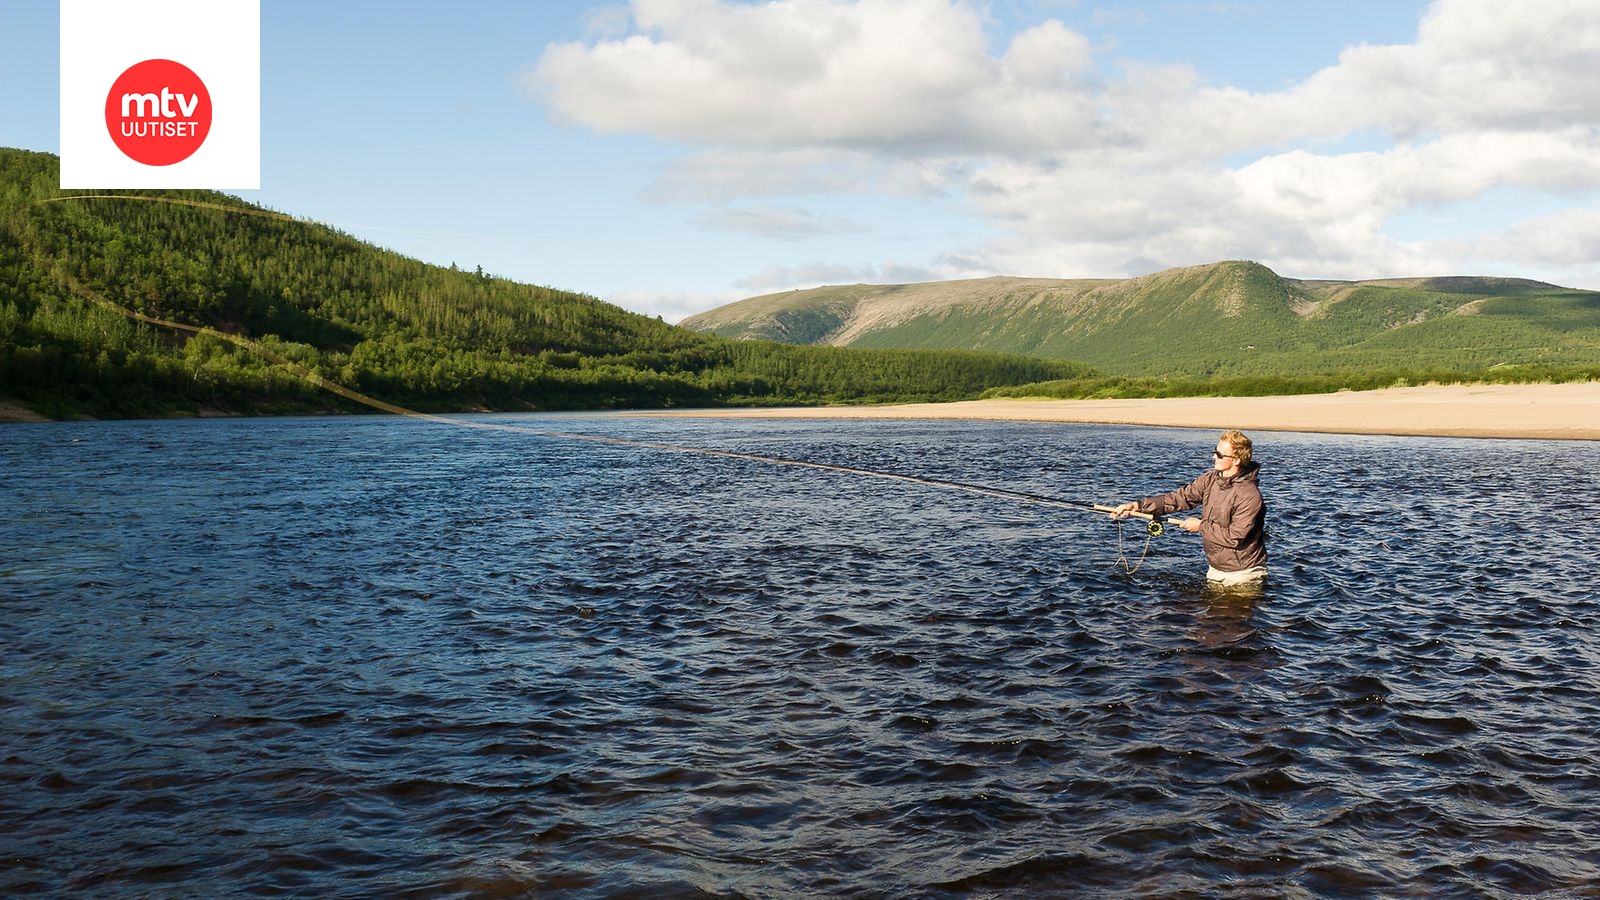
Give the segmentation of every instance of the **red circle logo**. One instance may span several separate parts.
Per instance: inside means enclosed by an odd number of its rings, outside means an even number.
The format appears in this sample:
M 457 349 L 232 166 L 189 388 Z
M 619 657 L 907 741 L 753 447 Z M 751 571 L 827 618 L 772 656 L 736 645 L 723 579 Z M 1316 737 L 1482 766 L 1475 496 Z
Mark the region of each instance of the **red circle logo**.
M 193 154 L 205 140 L 212 122 L 212 103 L 204 83 L 191 69 L 177 62 L 164 59 L 152 59 L 137 63 L 123 72 L 113 84 L 106 100 L 105 117 L 110 136 L 123 153 L 135 161 L 149 166 L 165 166 L 180 162 Z

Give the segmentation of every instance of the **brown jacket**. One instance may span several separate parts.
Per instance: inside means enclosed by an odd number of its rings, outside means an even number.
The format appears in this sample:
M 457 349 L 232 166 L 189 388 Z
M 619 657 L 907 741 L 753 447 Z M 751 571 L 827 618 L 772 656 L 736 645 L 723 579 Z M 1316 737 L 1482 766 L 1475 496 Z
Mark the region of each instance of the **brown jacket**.
M 1164 515 L 1202 505 L 1201 532 L 1205 554 L 1210 565 L 1220 571 L 1231 572 L 1265 565 L 1267 560 L 1264 504 L 1258 484 L 1259 465 L 1251 461 L 1236 477 L 1227 480 L 1213 470 L 1204 473 L 1182 488 L 1165 494 L 1145 498 L 1139 501 L 1139 511 L 1155 515 Z

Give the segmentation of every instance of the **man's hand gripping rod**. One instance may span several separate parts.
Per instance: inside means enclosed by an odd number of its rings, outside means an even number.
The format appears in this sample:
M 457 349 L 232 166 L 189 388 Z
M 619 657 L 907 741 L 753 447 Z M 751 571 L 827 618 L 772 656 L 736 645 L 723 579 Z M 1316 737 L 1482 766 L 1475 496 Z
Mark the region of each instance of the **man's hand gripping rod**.
M 1125 515 L 1145 520 L 1147 521 L 1147 533 L 1152 537 L 1160 536 L 1165 532 L 1164 519 L 1160 516 L 1134 511 L 1128 511 Z M 1097 504 L 1091 506 L 1096 511 L 1104 512 L 1108 514 L 1115 515 L 1117 511 L 1115 507 Z

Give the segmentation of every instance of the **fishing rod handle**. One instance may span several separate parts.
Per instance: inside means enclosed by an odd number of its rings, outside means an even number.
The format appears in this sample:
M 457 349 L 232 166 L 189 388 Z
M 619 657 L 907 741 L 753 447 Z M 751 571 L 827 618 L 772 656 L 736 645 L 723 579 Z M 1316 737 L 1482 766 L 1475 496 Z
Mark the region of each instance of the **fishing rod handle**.
M 1125 514 L 1130 516 L 1148 521 L 1154 521 L 1157 517 L 1151 514 L 1136 511 L 1132 511 Z M 1116 511 L 1116 507 L 1096 504 L 1092 506 L 1094 510 L 1114 514 Z

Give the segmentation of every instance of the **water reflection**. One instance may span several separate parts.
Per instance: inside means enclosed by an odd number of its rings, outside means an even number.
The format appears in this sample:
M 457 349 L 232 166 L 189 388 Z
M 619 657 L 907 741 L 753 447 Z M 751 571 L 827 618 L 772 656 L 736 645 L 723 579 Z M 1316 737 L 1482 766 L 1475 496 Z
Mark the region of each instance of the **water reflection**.
M 1192 634 L 1196 644 L 1209 650 L 1234 646 L 1263 633 L 1257 627 L 1257 613 L 1266 595 L 1266 586 L 1263 581 L 1246 585 L 1222 586 L 1208 581 L 1202 595 Z

